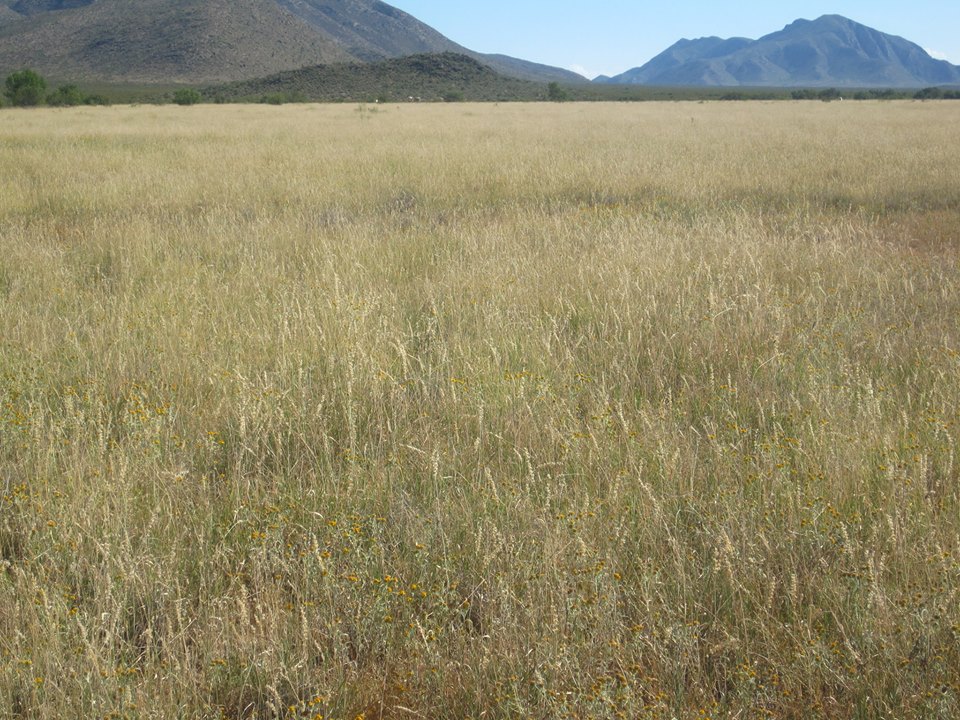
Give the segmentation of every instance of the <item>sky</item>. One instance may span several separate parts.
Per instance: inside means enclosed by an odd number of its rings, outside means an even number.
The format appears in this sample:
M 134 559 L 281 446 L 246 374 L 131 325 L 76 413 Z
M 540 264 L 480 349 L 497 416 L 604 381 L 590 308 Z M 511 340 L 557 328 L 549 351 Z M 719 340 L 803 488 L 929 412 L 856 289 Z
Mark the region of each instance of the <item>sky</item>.
M 934 56 L 960 65 L 960 0 L 796 0 L 734 0 L 730 2 L 710 2 L 691 0 L 595 0 L 591 2 L 556 0 L 387 0 L 457 42 L 477 52 L 500 53 L 576 71 L 591 78 L 600 74 L 615 75 L 643 64 L 681 38 L 744 36 L 754 38 L 777 31 L 798 18 L 813 19 L 825 14 L 839 14 L 886 33 L 901 36 L 924 47 Z

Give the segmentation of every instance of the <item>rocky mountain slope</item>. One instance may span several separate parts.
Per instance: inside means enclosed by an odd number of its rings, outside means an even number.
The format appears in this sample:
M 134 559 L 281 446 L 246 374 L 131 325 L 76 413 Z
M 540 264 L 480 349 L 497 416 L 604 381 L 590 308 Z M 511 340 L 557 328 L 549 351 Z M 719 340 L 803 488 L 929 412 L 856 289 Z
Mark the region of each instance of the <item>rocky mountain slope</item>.
M 585 81 L 575 73 L 513 58 L 471 52 L 401 10 L 378 0 L 0 0 L 0 72 L 28 66 L 54 77 L 115 82 L 199 83 L 245 79 L 312 65 L 345 62 L 368 62 L 420 53 L 456 52 L 468 55 L 511 77 L 540 81 Z

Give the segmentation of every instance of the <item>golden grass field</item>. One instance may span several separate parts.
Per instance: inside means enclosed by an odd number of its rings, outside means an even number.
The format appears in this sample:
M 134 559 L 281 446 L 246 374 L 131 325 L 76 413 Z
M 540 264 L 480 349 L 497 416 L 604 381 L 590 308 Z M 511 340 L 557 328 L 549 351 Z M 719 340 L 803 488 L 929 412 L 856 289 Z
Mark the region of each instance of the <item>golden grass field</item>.
M 659 718 L 956 718 L 960 713 L 960 165 L 960 109 L 949 103 L 781 103 L 736 104 L 125 107 L 0 113 L 0 718 L 452 718 Z

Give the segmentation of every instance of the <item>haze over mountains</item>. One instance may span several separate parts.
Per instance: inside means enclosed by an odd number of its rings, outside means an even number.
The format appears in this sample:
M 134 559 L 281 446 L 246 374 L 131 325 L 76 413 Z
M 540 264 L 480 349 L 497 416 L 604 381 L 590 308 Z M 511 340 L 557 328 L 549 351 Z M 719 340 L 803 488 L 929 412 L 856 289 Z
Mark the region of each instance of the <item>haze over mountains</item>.
M 595 82 L 672 86 L 878 87 L 894 88 L 917 87 L 960 83 L 960 68 L 945 61 L 932 58 L 923 48 L 903 38 L 883 33 L 838 15 L 827 15 L 814 20 L 798 20 L 781 30 L 758 39 L 706 37 L 695 40 L 681 40 L 644 65 L 612 78 L 598 77 Z
M 468 55 L 506 75 L 527 80 L 581 82 L 586 80 L 573 72 L 499 55 L 486 55 L 466 49 L 410 15 L 379 0 L 0 0 L 0 71 L 28 66 L 55 77 L 118 82 L 196 83 L 246 79 L 310 65 L 360 61 L 367 62 L 415 54 L 453 52 Z

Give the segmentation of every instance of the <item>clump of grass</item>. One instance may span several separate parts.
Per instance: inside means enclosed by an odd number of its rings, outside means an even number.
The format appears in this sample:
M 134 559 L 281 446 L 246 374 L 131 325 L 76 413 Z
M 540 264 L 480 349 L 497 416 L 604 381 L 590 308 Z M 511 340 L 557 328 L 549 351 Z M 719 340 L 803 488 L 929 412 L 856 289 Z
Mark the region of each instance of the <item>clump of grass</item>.
M 0 135 L 0 608 L 0 705 L 23 717 L 581 717 L 952 717 L 960 710 L 957 422 L 960 294 L 960 183 L 949 162 L 956 135 L 949 112 L 929 104 L 815 105 L 404 107 L 362 124 L 350 107 L 113 108 L 3 117 Z

